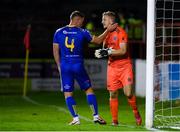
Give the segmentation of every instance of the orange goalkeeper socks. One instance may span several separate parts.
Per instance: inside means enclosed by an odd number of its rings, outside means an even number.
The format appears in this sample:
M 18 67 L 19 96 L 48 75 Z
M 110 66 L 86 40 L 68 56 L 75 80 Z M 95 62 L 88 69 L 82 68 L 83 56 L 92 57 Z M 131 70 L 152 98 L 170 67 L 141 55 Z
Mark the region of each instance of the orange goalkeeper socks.
M 133 111 L 134 114 L 138 113 L 138 111 L 136 103 L 136 98 L 134 94 L 133 96 L 129 97 L 128 100 L 129 105 L 132 107 Z
M 114 121 L 118 121 L 118 98 L 114 99 L 110 99 L 109 101 L 110 105 L 110 109 L 112 117 L 113 122 Z

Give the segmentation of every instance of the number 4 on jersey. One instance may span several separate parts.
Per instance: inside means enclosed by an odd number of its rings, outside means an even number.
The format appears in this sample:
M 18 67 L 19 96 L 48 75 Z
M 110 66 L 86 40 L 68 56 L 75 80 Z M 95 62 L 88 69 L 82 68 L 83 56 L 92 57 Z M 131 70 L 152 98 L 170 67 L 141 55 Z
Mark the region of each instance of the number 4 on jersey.
M 68 44 L 68 37 L 66 37 L 65 40 L 65 46 L 70 49 L 71 52 L 73 52 L 74 46 L 74 39 L 72 39 L 71 44 Z

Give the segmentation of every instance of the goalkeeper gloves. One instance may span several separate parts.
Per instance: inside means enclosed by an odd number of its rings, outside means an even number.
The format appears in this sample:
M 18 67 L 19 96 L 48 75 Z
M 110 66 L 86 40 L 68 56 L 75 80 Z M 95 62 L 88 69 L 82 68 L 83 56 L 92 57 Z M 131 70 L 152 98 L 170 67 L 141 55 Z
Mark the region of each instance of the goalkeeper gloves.
M 112 54 L 112 48 L 108 48 L 104 49 L 99 49 L 95 51 L 95 57 L 100 58 L 106 57 Z

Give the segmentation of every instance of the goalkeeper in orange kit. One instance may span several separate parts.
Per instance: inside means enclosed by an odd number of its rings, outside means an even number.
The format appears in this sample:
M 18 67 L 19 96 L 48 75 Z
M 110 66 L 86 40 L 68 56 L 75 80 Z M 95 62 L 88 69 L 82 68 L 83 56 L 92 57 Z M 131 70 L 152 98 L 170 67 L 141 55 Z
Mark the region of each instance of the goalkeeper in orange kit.
M 132 64 L 130 56 L 128 50 L 127 35 L 125 31 L 120 27 L 118 27 L 113 31 L 108 33 L 108 34 L 105 39 L 103 44 L 103 48 L 101 49 L 96 50 L 95 55 L 98 58 L 109 56 L 107 72 L 107 89 L 109 90 L 110 96 L 109 105 L 110 103 L 110 109 L 112 116 L 112 125 L 118 125 L 118 89 L 119 89 L 123 88 L 124 92 L 124 93 L 127 97 L 129 105 L 131 106 L 135 117 L 136 123 L 137 125 L 141 125 L 142 121 L 141 117 L 138 110 L 136 103 L 136 98 L 133 92 L 132 83 L 133 85 L 133 75 Z M 115 23 L 115 13 L 113 12 L 107 11 L 109 12 L 104 12 L 102 16 L 102 23 L 104 28 L 107 28 L 109 24 L 110 25 L 114 23 Z M 108 47 L 105 50 L 104 46 Z

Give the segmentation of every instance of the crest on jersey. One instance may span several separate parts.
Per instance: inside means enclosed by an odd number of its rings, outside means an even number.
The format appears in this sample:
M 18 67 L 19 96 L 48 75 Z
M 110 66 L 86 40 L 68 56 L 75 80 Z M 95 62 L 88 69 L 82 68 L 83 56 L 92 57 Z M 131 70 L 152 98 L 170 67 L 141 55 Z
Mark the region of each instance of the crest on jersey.
M 64 89 L 69 89 L 70 87 L 70 85 L 66 84 L 64 87 Z
M 117 36 L 114 36 L 113 39 L 115 42 L 117 40 Z

